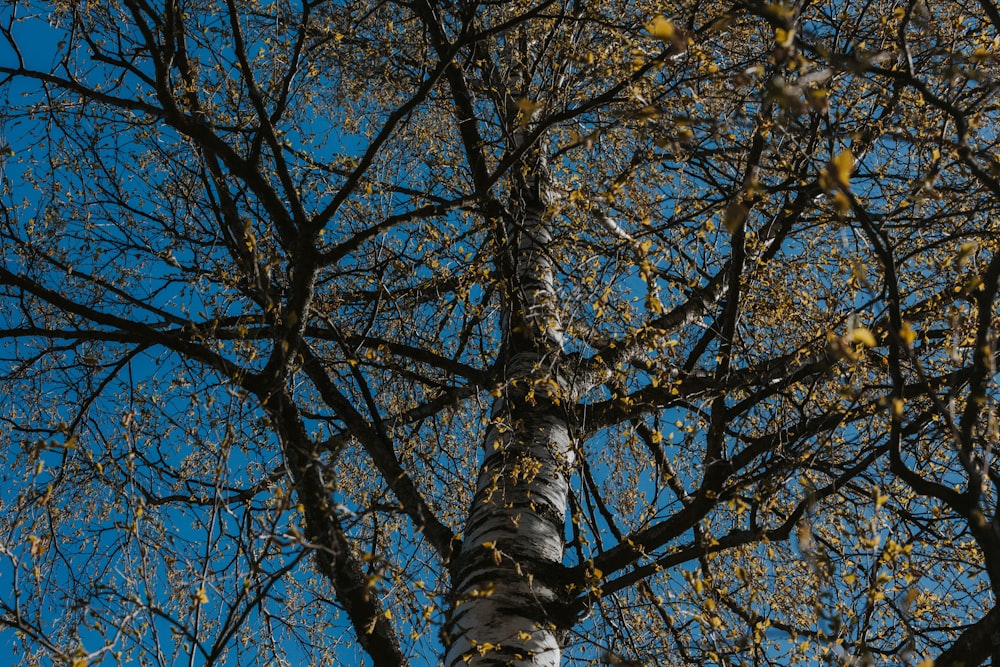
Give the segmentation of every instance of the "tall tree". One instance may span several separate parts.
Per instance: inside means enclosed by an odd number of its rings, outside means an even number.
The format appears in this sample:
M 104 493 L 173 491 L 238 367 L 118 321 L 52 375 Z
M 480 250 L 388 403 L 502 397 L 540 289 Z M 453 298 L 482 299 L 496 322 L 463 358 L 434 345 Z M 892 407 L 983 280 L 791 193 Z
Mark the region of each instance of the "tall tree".
M 0 60 L 3 132 L 0 316 L 4 381 L 0 621 L 24 664 L 505 664 L 966 664 L 1000 661 L 1000 543 L 994 331 L 1000 275 L 997 76 L 1000 12 L 991 1 L 739 2 L 381 2 L 188 0 L 48 3 L 24 0 L 3 9 Z

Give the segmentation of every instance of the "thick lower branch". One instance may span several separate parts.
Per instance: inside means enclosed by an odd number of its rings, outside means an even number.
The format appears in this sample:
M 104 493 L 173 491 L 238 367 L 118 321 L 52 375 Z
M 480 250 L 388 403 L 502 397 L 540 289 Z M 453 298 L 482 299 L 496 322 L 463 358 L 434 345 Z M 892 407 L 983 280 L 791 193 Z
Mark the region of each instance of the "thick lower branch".
M 994 607 L 984 618 L 967 628 L 950 647 L 943 651 L 934 661 L 934 667 L 977 667 L 991 657 L 995 665 L 1000 657 L 1000 607 Z
M 276 394 L 265 403 L 280 438 L 284 455 L 298 499 L 304 509 L 307 540 L 315 546 L 315 560 L 318 571 L 332 583 L 337 601 L 347 613 L 359 642 L 372 659 L 375 667 L 395 667 L 408 664 L 402 652 L 397 636 L 375 592 L 368 584 L 361 562 L 356 558 L 331 503 L 332 488 L 324 479 L 319 464 L 319 447 L 308 438 L 297 409 L 285 394 Z

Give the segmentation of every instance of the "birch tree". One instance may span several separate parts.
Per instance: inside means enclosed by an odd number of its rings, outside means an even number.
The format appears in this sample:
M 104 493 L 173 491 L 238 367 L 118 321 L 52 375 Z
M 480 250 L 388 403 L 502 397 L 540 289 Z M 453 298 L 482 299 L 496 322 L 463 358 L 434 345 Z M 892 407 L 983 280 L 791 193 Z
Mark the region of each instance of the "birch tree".
M 996 594 L 1000 586 L 995 358 L 999 183 L 996 94 L 1000 12 L 992 2 L 540 2 L 129 0 L 106 2 L 21 0 L 0 10 L 1 121 L 0 446 L 5 461 L 0 506 L 0 638 L 23 665 L 136 665 L 372 664 L 515 665 L 984 664 L 1000 660 Z

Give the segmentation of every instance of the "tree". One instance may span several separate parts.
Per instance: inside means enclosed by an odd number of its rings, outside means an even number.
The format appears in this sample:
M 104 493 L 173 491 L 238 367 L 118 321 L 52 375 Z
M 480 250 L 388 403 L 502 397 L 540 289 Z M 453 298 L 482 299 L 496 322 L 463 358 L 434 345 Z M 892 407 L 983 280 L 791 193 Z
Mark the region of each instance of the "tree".
M 654 3 L 576 2 L 234 2 L 10 2 L 3 16 L 2 289 L 4 476 L 0 619 L 24 664 L 508 664 L 981 664 L 1000 660 L 996 591 L 1000 590 L 995 353 L 998 281 L 997 8 L 992 2 Z M 39 54 L 40 36 L 58 45 Z

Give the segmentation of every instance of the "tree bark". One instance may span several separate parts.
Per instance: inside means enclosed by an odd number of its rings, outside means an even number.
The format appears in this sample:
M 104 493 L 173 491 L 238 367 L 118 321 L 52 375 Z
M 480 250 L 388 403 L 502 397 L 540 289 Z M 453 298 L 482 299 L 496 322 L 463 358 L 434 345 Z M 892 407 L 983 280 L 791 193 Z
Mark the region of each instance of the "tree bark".
M 545 200 L 540 194 L 544 169 L 534 169 L 535 187 L 523 185 L 518 223 L 507 227 L 508 246 L 513 249 L 513 277 L 500 360 L 504 370 L 505 390 L 494 402 L 473 504 L 469 513 L 462 550 L 452 563 L 453 595 L 450 616 L 443 631 L 447 652 L 446 667 L 492 665 L 554 667 L 560 663 L 562 634 L 567 624 L 560 614 L 565 608 L 564 528 L 569 496 L 569 474 L 575 458 L 566 406 L 567 380 L 558 373 L 563 350 L 552 265 L 547 250 L 552 237 L 545 221 Z
M 319 462 L 321 458 L 315 444 L 308 437 L 297 409 L 287 395 L 276 391 L 265 404 L 279 434 L 288 471 L 291 475 L 297 497 L 304 510 L 306 539 L 313 546 L 316 570 L 331 583 L 337 601 L 354 627 L 358 641 L 377 667 L 404 667 L 409 664 L 403 653 L 398 637 L 377 594 L 368 583 L 362 562 L 356 556 L 330 500 L 333 487 L 323 476 Z
M 986 661 L 991 655 L 993 664 L 1000 660 L 1000 608 L 996 607 L 976 623 L 968 627 L 956 640 L 953 644 L 940 654 L 934 662 L 935 667 L 977 667 Z

